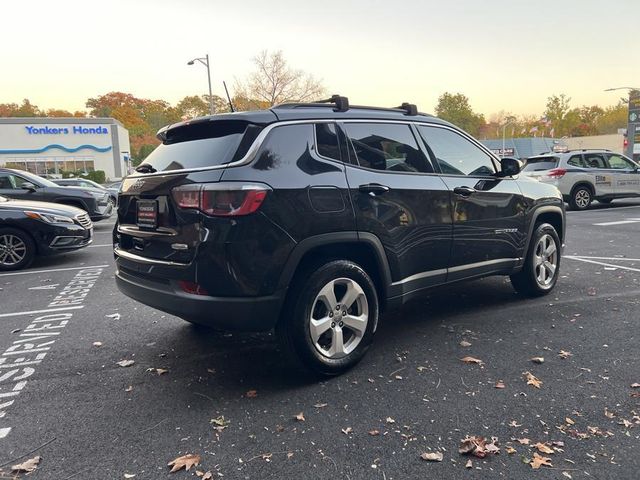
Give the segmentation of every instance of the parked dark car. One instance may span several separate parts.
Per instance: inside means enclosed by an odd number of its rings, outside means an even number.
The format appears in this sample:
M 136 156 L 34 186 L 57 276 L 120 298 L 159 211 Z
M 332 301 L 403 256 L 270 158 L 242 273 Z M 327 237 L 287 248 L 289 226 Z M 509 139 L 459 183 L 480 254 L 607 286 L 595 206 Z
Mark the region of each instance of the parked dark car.
M 109 193 L 99 189 L 65 187 L 57 185 L 51 181 L 25 171 L 4 168 L 0 168 L 0 195 L 21 200 L 53 202 L 80 208 L 89 214 L 90 219 L 94 222 L 108 218 L 113 214 L 114 205 L 110 200 Z
M 360 361 L 371 344 L 381 312 L 399 306 L 429 288 L 442 284 L 492 275 L 509 275 L 514 289 L 527 296 L 547 295 L 557 282 L 565 228 L 565 208 L 558 188 L 518 176 L 522 165 L 513 158 L 499 159 L 467 133 L 433 116 L 418 113 L 414 105 L 405 104 L 395 109 L 349 107 L 347 98 L 335 96 L 326 103 L 280 105 L 269 110 L 209 116 L 163 128 L 157 135 L 163 143 L 122 183 L 114 241 L 119 290 L 138 301 L 190 321 L 223 329 L 262 331 L 274 328 L 286 350 L 309 369 L 324 375 L 336 375 Z
M 52 179 L 51 181 L 56 184 L 62 186 L 68 186 L 101 190 L 109 193 L 110 198 L 114 206 L 117 202 L 118 188 L 112 188 L 108 186 L 104 186 L 94 181 L 88 179 L 80 178 L 66 178 L 62 179 Z
M 75 207 L 43 202 L 15 200 L 0 196 L 0 271 L 15 270 L 28 267 L 37 255 L 50 255 L 79 249 L 89 245 L 92 241 L 93 225 L 87 213 Z

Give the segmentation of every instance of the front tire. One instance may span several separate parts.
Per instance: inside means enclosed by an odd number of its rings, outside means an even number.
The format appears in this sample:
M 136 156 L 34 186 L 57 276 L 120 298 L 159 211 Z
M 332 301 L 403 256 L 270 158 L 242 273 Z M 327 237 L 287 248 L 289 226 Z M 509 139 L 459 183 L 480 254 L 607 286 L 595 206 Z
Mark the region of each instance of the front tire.
M 591 204 L 593 200 L 593 196 L 592 192 L 590 188 L 584 185 L 580 185 L 574 189 L 571 195 L 570 200 L 570 207 L 574 210 L 586 210 Z
M 377 325 L 379 310 L 379 303 L 374 283 L 369 276 L 359 265 L 347 260 L 335 260 L 296 276 L 298 283 L 290 290 L 283 314 L 276 328 L 276 333 L 284 349 L 298 364 L 315 373 L 325 376 L 339 375 L 357 364 L 365 355 L 372 341 Z
M 521 294 L 532 297 L 542 296 L 551 292 L 557 282 L 559 275 L 561 243 L 558 235 L 554 227 L 546 222 L 535 227 L 523 269 L 510 277 L 514 289 Z
M 34 242 L 30 235 L 20 230 L 12 228 L 0 228 L 0 271 L 6 271 L 23 269 L 28 267 L 32 262 L 35 257 L 36 251 L 36 247 Z

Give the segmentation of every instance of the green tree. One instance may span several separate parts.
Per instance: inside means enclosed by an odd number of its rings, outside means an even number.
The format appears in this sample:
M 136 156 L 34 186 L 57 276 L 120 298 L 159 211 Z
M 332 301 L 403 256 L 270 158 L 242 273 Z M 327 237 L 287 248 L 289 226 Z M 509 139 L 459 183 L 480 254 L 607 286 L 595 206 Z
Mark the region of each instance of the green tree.
M 597 125 L 597 134 L 610 134 L 617 133 L 618 129 L 627 127 L 628 106 L 626 102 L 620 102 L 618 105 L 605 108 L 599 118 Z
M 474 136 L 478 136 L 483 125 L 485 125 L 485 120 L 483 115 L 474 112 L 470 106 L 468 97 L 460 93 L 453 94 L 446 92 L 439 97 L 435 110 L 437 116 L 442 119 L 450 122 L 466 131 Z

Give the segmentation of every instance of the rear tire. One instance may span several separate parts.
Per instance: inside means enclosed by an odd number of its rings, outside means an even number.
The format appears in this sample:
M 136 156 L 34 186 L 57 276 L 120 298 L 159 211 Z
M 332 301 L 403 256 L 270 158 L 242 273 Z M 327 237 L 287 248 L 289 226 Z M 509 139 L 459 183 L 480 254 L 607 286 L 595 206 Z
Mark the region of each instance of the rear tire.
M 591 190 L 588 186 L 580 185 L 575 187 L 571 194 L 569 203 L 572 210 L 586 210 L 591 204 L 593 200 L 593 194 Z
M 296 276 L 296 280 L 289 292 L 282 316 L 276 327 L 276 333 L 281 344 L 287 354 L 299 365 L 317 374 L 324 376 L 333 376 L 343 373 L 358 363 L 365 355 L 371 343 L 377 326 L 379 311 L 379 304 L 375 286 L 368 274 L 358 265 L 348 260 L 335 260 L 324 264 L 317 268 L 309 269 Z
M 23 269 L 28 267 L 34 260 L 36 253 L 36 246 L 31 236 L 24 231 L 12 228 L 0 228 L 0 271 L 6 271 Z
M 541 223 L 535 227 L 523 268 L 520 272 L 510 276 L 512 285 L 517 292 L 526 296 L 535 297 L 546 295 L 552 291 L 559 277 L 561 243 L 558 235 L 554 227 L 547 223 Z

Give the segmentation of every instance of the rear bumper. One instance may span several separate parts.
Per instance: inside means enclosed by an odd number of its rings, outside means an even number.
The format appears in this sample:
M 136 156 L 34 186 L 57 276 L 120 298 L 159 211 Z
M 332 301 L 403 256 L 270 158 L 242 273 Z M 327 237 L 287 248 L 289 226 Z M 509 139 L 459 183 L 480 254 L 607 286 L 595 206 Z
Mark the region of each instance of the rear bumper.
M 182 291 L 175 282 L 152 279 L 135 273 L 119 266 L 115 276 L 117 286 L 121 292 L 131 298 L 151 307 L 196 323 L 226 330 L 257 331 L 267 331 L 274 328 L 279 316 L 283 301 L 283 295 L 276 295 L 261 297 L 217 297 L 189 294 Z

